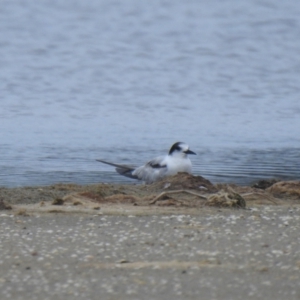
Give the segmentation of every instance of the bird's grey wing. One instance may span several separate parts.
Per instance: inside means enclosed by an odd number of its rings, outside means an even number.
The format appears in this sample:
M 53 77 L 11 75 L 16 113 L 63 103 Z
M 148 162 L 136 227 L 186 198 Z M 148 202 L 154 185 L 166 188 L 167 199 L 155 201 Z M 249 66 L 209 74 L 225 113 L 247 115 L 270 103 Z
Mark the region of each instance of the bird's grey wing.
M 164 177 L 167 171 L 167 166 L 164 162 L 165 157 L 158 157 L 148 162 L 144 165 L 135 169 L 132 174 L 137 177 L 137 178 L 146 182 L 147 183 L 151 183 L 160 179 Z
M 167 167 L 165 162 L 164 161 L 165 157 L 163 156 L 159 156 L 161 157 L 157 157 L 153 159 L 146 164 L 147 165 L 152 168 L 155 169 L 160 169 L 165 168 Z
M 117 164 L 102 160 L 98 159 L 96 161 L 106 164 L 116 167 L 115 169 L 119 174 L 130 178 L 137 179 L 139 178 L 137 176 L 132 174 L 132 173 L 136 168 L 133 166 L 124 165 L 120 164 Z

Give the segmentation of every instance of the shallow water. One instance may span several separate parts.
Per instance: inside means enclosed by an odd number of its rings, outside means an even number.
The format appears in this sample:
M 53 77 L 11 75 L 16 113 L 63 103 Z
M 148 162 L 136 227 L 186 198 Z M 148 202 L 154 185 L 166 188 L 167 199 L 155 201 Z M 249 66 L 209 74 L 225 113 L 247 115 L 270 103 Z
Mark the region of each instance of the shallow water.
M 148 2 L 132 1 L 29 1 L 13 0 L 1 2 L 0 13 L 0 83 L 1 103 L 0 186 L 40 185 L 61 182 L 92 183 L 102 181 L 133 182 L 115 174 L 111 168 L 94 161 L 97 157 L 121 163 L 141 164 L 153 157 L 165 153 L 175 141 L 186 141 L 199 156 L 192 157 L 195 174 L 204 176 L 215 182 L 249 183 L 262 178 L 276 177 L 290 179 L 300 179 L 300 97 L 300 39 L 300 1 L 251 1 L 247 2 L 225 1 L 187 1 L 160 0 Z

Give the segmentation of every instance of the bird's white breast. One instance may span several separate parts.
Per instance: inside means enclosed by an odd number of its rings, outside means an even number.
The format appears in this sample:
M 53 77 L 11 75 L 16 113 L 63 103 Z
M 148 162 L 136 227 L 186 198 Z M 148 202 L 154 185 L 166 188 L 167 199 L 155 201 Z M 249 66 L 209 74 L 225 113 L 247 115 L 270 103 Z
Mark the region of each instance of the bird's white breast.
M 192 169 L 192 165 L 190 159 L 187 157 L 183 158 L 181 157 L 177 157 L 167 156 L 166 158 L 167 172 L 167 176 L 176 174 L 176 173 L 180 172 L 184 172 L 191 173 Z

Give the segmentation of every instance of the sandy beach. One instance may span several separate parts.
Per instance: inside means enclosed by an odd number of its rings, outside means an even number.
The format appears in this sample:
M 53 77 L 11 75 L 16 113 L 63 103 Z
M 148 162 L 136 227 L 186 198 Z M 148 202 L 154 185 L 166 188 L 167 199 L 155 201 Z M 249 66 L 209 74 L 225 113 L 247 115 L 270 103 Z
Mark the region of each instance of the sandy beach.
M 265 188 L 211 185 L 204 180 L 199 186 L 200 177 L 186 178 L 183 182 L 181 175 L 167 181 L 148 186 L 144 185 L 125 185 L 103 184 L 84 186 L 60 184 L 46 187 L 0 188 L 1 207 L 0 299 L 216 299 L 300 299 L 300 237 L 299 233 L 300 215 L 300 198 L 298 194 L 299 182 L 271 183 Z M 234 192 L 243 197 L 247 206 L 241 209 L 239 200 L 231 197 Z

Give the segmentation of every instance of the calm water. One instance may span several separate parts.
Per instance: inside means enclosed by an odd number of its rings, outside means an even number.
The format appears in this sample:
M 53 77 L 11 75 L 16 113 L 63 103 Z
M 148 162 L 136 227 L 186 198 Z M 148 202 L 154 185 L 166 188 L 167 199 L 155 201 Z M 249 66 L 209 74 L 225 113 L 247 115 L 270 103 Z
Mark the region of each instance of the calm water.
M 49 184 L 59 182 L 91 183 L 98 182 L 133 182 L 115 174 L 111 168 L 94 161 L 97 157 L 121 163 L 141 164 L 153 157 L 165 153 L 175 141 L 186 141 L 199 156 L 192 157 L 195 174 L 202 175 L 215 182 L 249 183 L 257 179 L 273 177 L 300 179 L 300 2 L 292 0 L 246 1 L 225 0 L 199 1 L 160 0 L 148 1 L 132 0 L 46 1 L 1 0 L 0 5 L 0 138 L 0 186 L 17 186 Z

